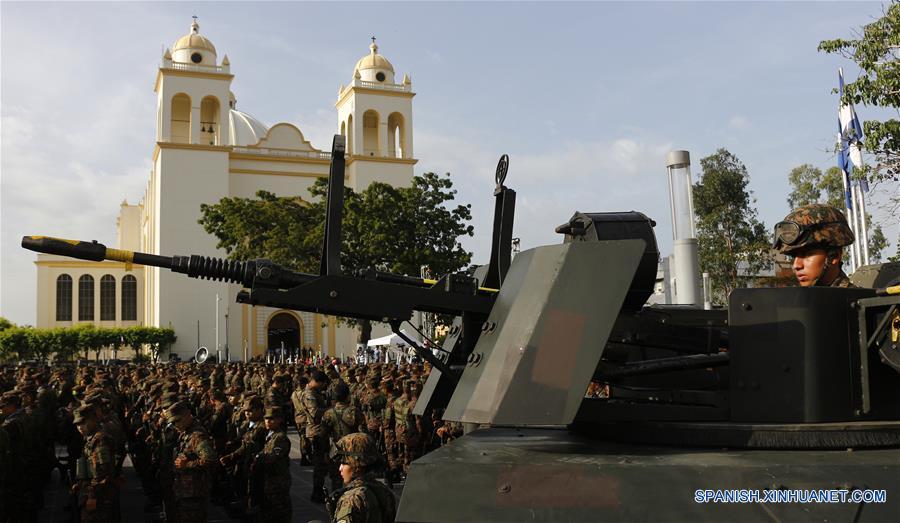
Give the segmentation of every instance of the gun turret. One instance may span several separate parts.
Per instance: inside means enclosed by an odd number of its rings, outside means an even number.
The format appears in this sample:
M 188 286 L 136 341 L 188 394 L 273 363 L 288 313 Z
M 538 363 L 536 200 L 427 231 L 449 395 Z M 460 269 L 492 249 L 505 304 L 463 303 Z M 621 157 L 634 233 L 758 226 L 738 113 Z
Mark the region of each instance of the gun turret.
M 38 252 L 98 262 L 105 260 L 163 268 L 195 278 L 239 284 L 245 288 L 237 294 L 237 302 L 320 313 L 389 323 L 394 331 L 414 347 L 422 358 L 430 362 L 449 383 L 441 388 L 450 394 L 485 319 L 489 313 L 510 263 L 512 227 L 515 192 L 503 186 L 509 159 L 504 155 L 497 170 L 495 225 L 491 262 L 480 279 L 467 272 L 448 274 L 434 280 L 382 272 L 372 269 L 354 276 L 342 274 L 340 263 L 341 214 L 343 199 L 345 138 L 337 134 L 334 138 L 326 199 L 325 230 L 319 275 L 294 271 L 265 259 L 238 261 L 198 255 L 167 256 L 109 248 L 100 243 L 41 236 L 25 236 L 21 247 Z M 444 358 L 438 358 L 400 332 L 400 324 L 410 320 L 414 311 L 448 314 L 462 318 L 454 333 L 468 332 L 466 340 L 454 335 L 464 347 L 451 357 L 457 346 L 445 351 Z

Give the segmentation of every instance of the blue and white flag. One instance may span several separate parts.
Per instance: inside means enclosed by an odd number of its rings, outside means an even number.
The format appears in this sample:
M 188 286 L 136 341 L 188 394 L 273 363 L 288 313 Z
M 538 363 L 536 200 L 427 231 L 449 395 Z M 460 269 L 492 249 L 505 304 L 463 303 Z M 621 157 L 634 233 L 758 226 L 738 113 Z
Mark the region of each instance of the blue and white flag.
M 842 169 L 846 188 L 845 197 L 847 209 L 852 209 L 851 187 L 850 174 L 854 168 L 861 169 L 863 164 L 859 144 L 863 137 L 861 125 L 852 104 L 842 104 L 839 108 L 838 130 L 841 147 L 838 158 L 838 165 Z M 842 69 L 839 69 L 839 93 L 842 100 L 844 93 L 844 82 Z M 864 183 L 864 191 L 868 191 L 868 184 Z

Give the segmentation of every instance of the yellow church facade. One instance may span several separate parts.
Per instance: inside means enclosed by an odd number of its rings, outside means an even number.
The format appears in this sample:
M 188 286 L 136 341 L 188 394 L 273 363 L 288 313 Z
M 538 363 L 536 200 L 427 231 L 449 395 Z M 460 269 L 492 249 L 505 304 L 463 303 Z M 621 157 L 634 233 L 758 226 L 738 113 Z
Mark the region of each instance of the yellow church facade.
M 258 190 L 307 198 L 314 180 L 328 175 L 330 151 L 313 147 L 297 126 L 287 122 L 268 126 L 239 109 L 231 87 L 235 77 L 226 54 L 220 61 L 214 44 L 201 33 L 195 20 L 189 32 L 163 53 L 154 84 L 157 101 L 156 135 L 152 147 L 152 167 L 143 200 L 136 205 L 122 204 L 117 225 L 118 247 L 161 255 L 226 256 L 216 245 L 217 240 L 198 225 L 201 204 L 214 204 L 227 197 L 254 197 Z M 192 279 L 153 267 L 129 267 L 111 262 L 87 263 L 40 254 L 36 262 L 38 270 L 38 327 L 68 326 L 88 322 L 104 326 L 148 325 L 174 328 L 177 340 L 171 351 L 189 359 L 201 345 L 224 356 L 226 342 L 232 359 L 264 355 L 267 348 L 307 347 L 331 356 L 352 355 L 356 349 L 356 331 L 326 316 L 234 303 L 238 285 Z M 357 62 L 347 85 L 340 85 L 335 106 L 337 113 L 336 131 L 347 138 L 347 187 L 360 191 L 376 180 L 399 186 L 410 184 L 414 167 L 412 121 L 412 86 L 408 74 L 397 84 L 393 66 L 379 51 L 373 40 L 368 53 Z

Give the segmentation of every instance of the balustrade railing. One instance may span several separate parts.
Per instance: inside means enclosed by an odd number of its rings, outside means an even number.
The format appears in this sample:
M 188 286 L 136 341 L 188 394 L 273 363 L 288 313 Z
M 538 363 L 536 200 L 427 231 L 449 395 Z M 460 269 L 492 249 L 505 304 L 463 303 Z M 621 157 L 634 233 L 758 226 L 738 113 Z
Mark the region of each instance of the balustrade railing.
M 401 84 L 391 84 L 379 82 L 366 81 L 362 80 L 356 80 L 356 81 L 360 87 L 371 88 L 392 91 L 403 92 L 407 92 L 411 90 L 411 85 Z
M 322 159 L 331 160 L 331 153 L 324 151 L 297 151 L 259 147 L 250 147 L 234 146 L 233 151 L 237 153 L 264 156 L 296 157 L 318 159 Z
M 224 66 L 218 66 L 198 64 L 170 61 L 167 60 L 163 62 L 163 68 L 186 71 L 206 72 L 215 73 L 227 73 L 228 69 Z

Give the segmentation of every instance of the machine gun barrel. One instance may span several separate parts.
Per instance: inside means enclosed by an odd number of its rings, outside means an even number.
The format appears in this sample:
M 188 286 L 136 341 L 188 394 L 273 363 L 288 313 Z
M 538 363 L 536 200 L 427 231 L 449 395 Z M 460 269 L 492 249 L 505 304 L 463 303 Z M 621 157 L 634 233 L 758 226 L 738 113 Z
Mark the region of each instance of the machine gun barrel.
M 269 279 L 273 275 L 278 276 L 269 282 L 275 288 L 291 288 L 316 278 L 316 276 L 288 270 L 264 260 L 237 261 L 196 255 L 186 256 L 163 256 L 139 252 L 109 248 L 100 243 L 41 236 L 25 236 L 22 240 L 22 247 L 37 252 L 64 256 L 91 261 L 117 261 L 125 263 L 164 268 L 196 278 L 237 283 L 250 288 L 258 272 Z

